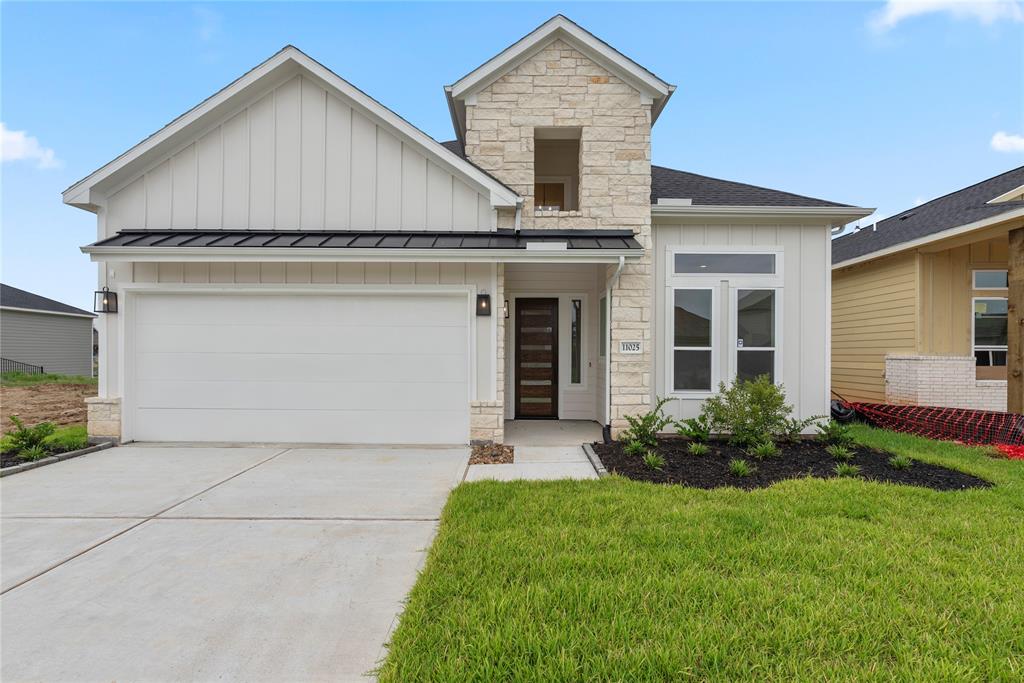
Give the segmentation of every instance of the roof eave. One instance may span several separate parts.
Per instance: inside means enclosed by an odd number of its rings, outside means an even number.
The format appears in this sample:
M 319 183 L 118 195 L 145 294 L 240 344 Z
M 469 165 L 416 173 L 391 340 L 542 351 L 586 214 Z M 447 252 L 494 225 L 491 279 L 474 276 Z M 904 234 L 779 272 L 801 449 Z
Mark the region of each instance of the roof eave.
M 811 218 L 822 218 L 835 225 L 843 225 L 873 214 L 876 209 L 850 206 L 742 206 L 720 205 L 693 205 L 685 206 L 652 204 L 651 209 L 652 217 L 707 217 L 724 216 L 728 217 L 743 216 L 769 216 L 775 218 L 789 217 L 806 219 Z

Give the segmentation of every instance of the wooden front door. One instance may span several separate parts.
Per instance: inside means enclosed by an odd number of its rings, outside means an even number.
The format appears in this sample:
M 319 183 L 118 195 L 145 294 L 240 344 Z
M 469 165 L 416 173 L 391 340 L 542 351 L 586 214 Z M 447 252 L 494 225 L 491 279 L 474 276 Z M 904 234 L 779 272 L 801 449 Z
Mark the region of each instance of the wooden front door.
M 558 374 L 558 299 L 517 299 L 515 325 L 515 418 L 557 418 Z

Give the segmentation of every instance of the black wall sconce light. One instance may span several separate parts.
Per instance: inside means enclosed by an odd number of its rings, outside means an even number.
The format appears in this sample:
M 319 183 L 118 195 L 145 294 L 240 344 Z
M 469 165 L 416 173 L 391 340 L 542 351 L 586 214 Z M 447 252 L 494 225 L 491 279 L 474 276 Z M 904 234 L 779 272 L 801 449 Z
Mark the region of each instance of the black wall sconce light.
M 491 316 L 491 299 L 489 294 L 482 293 L 477 295 L 476 302 L 476 312 L 477 316 Z
M 117 294 L 105 287 L 101 290 L 95 292 L 94 303 L 94 312 L 101 313 L 117 313 L 118 309 L 117 298 Z

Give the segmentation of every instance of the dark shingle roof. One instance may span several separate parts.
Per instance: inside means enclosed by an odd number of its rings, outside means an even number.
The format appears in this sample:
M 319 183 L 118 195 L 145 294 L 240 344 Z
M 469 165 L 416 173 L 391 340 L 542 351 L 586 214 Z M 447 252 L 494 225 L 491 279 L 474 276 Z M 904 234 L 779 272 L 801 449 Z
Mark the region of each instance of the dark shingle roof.
M 868 227 L 832 240 L 832 257 L 835 264 L 903 243 L 1024 207 L 1024 201 L 1013 201 L 988 204 L 991 200 L 1024 184 L 1024 166 L 1023 166 L 933 200 L 876 223 L 873 229 Z
M 846 207 L 847 205 L 732 181 L 723 180 L 660 166 L 652 165 L 652 180 L 651 203 L 656 204 L 660 198 L 690 199 L 694 205 L 715 206 L 764 206 L 787 207 Z M 464 151 L 459 141 L 453 140 L 440 143 L 454 153 L 464 157 Z
M 44 297 L 4 284 L 0 284 L 0 306 L 41 311 L 46 312 L 75 314 L 95 317 L 93 313 Z
M 345 248 L 352 249 L 371 248 L 394 249 L 526 249 L 529 243 L 546 242 L 565 242 L 567 249 L 634 249 L 640 251 L 642 247 L 631 230 L 519 230 L 500 229 L 492 232 L 436 232 L 414 231 L 392 232 L 369 231 L 237 230 L 139 230 L 122 231 L 91 246 L 100 247 L 156 247 L 305 248 Z

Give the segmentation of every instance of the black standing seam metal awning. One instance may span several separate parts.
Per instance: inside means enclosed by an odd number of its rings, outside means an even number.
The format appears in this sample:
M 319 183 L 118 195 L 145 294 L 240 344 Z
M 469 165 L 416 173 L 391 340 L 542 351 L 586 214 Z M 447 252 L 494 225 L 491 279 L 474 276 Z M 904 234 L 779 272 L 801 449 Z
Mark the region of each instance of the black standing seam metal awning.
M 363 231 L 283 230 L 166 230 L 128 229 L 92 244 L 88 247 L 159 248 L 270 248 L 419 249 L 423 250 L 436 249 L 500 249 L 504 250 L 525 249 L 530 243 L 553 244 L 565 243 L 567 250 L 643 250 L 631 230 L 498 230 L 491 232 Z

